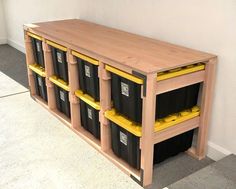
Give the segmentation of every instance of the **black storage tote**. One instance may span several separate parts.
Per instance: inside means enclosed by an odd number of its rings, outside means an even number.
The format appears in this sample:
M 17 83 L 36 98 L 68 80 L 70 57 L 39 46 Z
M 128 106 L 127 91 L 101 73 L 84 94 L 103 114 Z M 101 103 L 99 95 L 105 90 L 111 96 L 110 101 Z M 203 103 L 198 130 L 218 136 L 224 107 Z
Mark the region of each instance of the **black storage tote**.
M 139 147 L 140 145 L 139 144 L 140 138 L 138 137 L 111 121 L 110 120 L 112 144 L 112 149 L 115 154 L 119 157 L 125 161 L 131 166 L 137 169 L 140 169 L 140 164 L 141 152 Z M 187 132 L 174 137 L 154 145 L 154 152 L 153 163 L 156 164 L 161 162 L 172 156 L 174 156 L 181 152 L 183 152 L 187 150 L 191 147 L 192 143 L 193 135 L 193 130 Z
M 50 41 L 47 41 L 47 43 L 51 46 L 52 56 L 54 71 L 54 75 L 61 79 L 67 83 L 68 83 L 68 65 L 66 56 L 67 48 Z
M 28 34 L 31 38 L 31 42 L 33 51 L 34 59 L 35 63 L 39 65 L 44 68 L 45 67 L 44 60 L 44 56 L 43 52 L 42 41 L 41 37 L 38 36 L 34 34 L 28 33 Z
M 142 107 L 141 88 L 141 84 L 135 82 L 125 78 L 121 76 L 120 72 L 119 70 L 117 74 L 108 68 L 109 71 L 111 71 L 111 94 L 113 103 L 113 107 L 117 110 L 116 111 L 125 116 L 132 121 L 139 123 L 143 122 L 142 121 Z M 156 100 L 156 119 L 163 118 L 171 114 L 179 112 L 192 107 L 197 104 L 198 94 L 200 83 L 185 87 L 157 95 Z M 125 74 L 129 76 L 130 74 L 125 73 Z M 130 76 L 133 77 L 135 76 Z
M 70 118 L 70 109 L 69 96 L 69 92 L 60 87 L 56 85 L 54 85 L 55 95 L 56 101 L 56 105 L 58 110 L 63 113 L 69 118 Z
M 100 139 L 100 129 L 99 114 L 99 110 L 97 110 L 85 102 L 81 100 L 80 103 L 81 122 L 83 128 L 90 132 L 92 135 L 98 139 Z
M 34 81 L 35 86 L 36 94 L 42 98 L 47 102 L 47 89 L 45 81 L 45 77 L 43 77 L 38 74 L 34 72 L 31 73 L 33 73 Z
M 140 123 L 141 123 L 142 117 L 142 108 L 141 89 L 141 85 L 122 77 L 117 75 L 113 73 L 111 73 L 111 90 L 112 90 L 111 94 L 114 108 L 120 113 L 126 116 L 133 121 Z
M 99 63 L 98 61 L 92 58 L 77 52 L 73 51 L 72 54 L 76 56 L 77 61 L 78 65 L 79 78 L 80 90 L 81 90 L 85 93 L 91 96 L 96 101 L 100 101 L 99 86 L 98 67 Z

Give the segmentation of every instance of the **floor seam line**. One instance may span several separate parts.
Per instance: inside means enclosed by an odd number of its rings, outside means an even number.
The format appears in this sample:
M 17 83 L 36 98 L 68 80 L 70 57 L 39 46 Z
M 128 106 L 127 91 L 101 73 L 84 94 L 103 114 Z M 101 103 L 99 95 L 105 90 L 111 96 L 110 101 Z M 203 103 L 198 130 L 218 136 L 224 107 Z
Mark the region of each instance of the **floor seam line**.
M 0 96 L 0 99 L 3 98 L 14 96 L 22 94 L 29 92 L 29 90 L 27 91 L 25 91 L 11 94 L 2 96 Z

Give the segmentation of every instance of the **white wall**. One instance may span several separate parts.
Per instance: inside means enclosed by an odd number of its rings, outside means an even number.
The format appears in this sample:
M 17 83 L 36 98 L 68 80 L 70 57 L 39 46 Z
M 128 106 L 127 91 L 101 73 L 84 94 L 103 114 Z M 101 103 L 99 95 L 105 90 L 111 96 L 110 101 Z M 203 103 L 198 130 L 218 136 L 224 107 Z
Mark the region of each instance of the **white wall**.
M 47 20 L 73 18 L 80 18 L 139 34 L 171 42 L 177 44 L 217 54 L 219 57 L 219 62 L 217 70 L 217 77 L 211 125 L 209 136 L 209 155 L 215 159 L 219 159 L 225 154 L 232 152 L 236 154 L 236 113 L 235 109 L 236 105 L 236 21 L 236 0 L 207 0 L 203 1 L 195 0 L 180 0 L 176 1 L 170 0 L 148 0 L 144 1 L 138 0 L 121 0 L 117 1 L 105 0 L 96 1 L 92 0 L 78 0 L 65 1 L 52 0 L 48 1 L 44 0 L 37 0 L 33 1 L 27 0 L 21 0 L 21 6 L 17 5 L 14 0 L 4 0 L 8 34 L 11 43 L 15 43 L 22 46 L 23 45 L 22 24 L 25 23 L 42 21 Z
M 3 8 L 3 5 L 2 0 L 0 0 L 0 44 L 5 44 L 7 41 L 7 37 L 5 23 Z
M 7 28 L 8 34 L 8 43 L 9 43 L 16 48 L 24 52 L 23 29 L 23 24 L 37 22 L 41 22 L 45 21 L 65 19 L 74 18 L 78 18 L 78 9 L 79 5 L 77 0 L 70 0 L 66 1 L 62 0 L 23 0 L 19 1 L 11 0 L 3 0 Z
M 236 99 L 236 10 L 236 0 L 230 0 L 225 1 L 221 0 L 207 0 L 203 1 L 195 0 L 180 0 L 176 1 L 170 0 L 148 0 L 144 1 L 134 0 L 122 0 L 118 1 L 102 0 L 98 1 L 88 0 L 84 0 L 86 7 L 80 11 L 80 18 L 128 31 L 163 40 L 173 43 L 208 52 L 215 53 L 219 58 L 219 62 L 217 70 L 217 76 L 213 109 L 212 119 L 210 127 L 209 140 L 209 148 L 208 155 L 215 159 L 220 159 L 223 155 L 231 152 L 236 154 Z

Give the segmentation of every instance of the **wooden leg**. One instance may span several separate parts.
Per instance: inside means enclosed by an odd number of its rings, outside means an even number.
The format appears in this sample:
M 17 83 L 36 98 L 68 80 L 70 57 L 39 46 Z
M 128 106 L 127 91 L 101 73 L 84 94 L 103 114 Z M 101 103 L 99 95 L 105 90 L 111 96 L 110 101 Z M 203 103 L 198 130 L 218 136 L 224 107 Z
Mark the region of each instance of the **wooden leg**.
M 50 80 L 49 82 L 49 77 L 53 75 L 54 69 L 53 71 L 53 66 L 51 50 L 50 46 L 43 40 L 44 59 L 45 63 L 46 81 L 47 90 L 48 100 L 48 105 L 49 109 L 54 110 L 56 109 L 56 101 L 55 96 L 54 85 Z
M 202 159 L 205 157 L 206 151 L 208 134 L 208 130 L 210 119 L 212 102 L 213 98 L 213 92 L 215 79 L 215 75 L 216 65 L 217 60 L 218 59 L 214 58 L 210 60 L 209 61 L 206 65 L 205 72 L 206 70 L 205 79 L 203 85 L 202 95 L 201 108 L 200 121 L 200 125 L 198 131 L 198 135 L 196 152 L 198 159 Z
M 31 95 L 35 95 L 36 91 L 35 93 L 35 88 L 33 75 L 32 70 L 31 71 L 28 67 L 29 65 L 34 63 L 33 51 L 31 42 L 31 38 L 28 36 L 26 30 L 25 33 L 25 41 L 26 57 L 26 61 L 28 73 L 28 80 L 30 92 Z
M 47 78 L 46 79 L 47 92 L 48 98 L 48 108 L 51 110 L 55 110 L 56 108 L 56 101 L 54 88 L 54 84 Z
M 101 62 L 100 61 L 99 68 L 100 87 L 100 101 L 101 109 L 99 113 L 99 117 L 101 128 L 101 147 L 102 151 L 106 151 L 111 148 L 111 140 L 109 122 L 104 116 L 105 111 L 111 108 L 111 92 L 110 75 L 105 69 L 105 64 L 104 64 Z
M 143 105 L 142 124 L 142 128 L 141 149 L 141 168 L 143 172 L 143 179 L 143 186 L 146 186 L 152 183 L 153 165 L 153 150 L 154 152 L 153 146 L 154 148 L 153 142 L 153 138 L 155 119 L 155 107 L 156 103 L 155 88 L 157 82 L 156 81 L 156 74 L 150 74 L 152 75 L 147 75 L 146 84 L 146 97 L 143 97 Z
M 75 91 L 79 89 L 79 83 L 78 74 L 77 63 L 76 58 L 72 55 L 71 50 L 68 49 L 67 53 L 67 57 L 69 76 L 70 95 L 70 99 L 71 117 L 71 124 L 74 129 L 78 130 L 79 126 L 81 125 L 80 112 L 79 101 L 77 97 L 75 95 Z
M 28 69 L 28 79 L 30 92 L 31 96 L 35 95 L 36 93 L 35 83 L 34 79 L 33 72 L 32 70 Z

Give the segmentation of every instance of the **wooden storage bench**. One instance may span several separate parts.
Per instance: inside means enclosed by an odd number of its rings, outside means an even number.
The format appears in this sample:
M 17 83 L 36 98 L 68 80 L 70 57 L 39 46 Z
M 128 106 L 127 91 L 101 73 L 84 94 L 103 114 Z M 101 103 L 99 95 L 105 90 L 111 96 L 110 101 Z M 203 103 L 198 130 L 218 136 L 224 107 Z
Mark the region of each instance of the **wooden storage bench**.
M 191 130 L 196 129 L 197 133 L 197 145 L 186 150 L 188 154 L 200 160 L 205 157 L 208 129 L 210 118 L 217 57 L 214 55 L 129 33 L 81 20 L 73 19 L 24 25 L 26 53 L 30 91 L 32 98 L 45 107 L 75 132 L 110 160 L 142 186 L 146 186 L 152 183 L 154 149 L 154 145 Z M 111 96 L 111 74 L 120 75 L 130 81 L 135 82 L 141 87 L 137 93 L 141 100 L 139 104 L 142 108 L 138 122 L 133 122 L 127 117 L 115 113 Z M 200 82 L 200 88 L 197 107 L 160 119 L 155 120 L 159 100 L 156 101 L 156 96 L 171 91 L 192 85 Z M 137 169 L 129 165 L 126 161 L 117 157 L 112 150 L 111 141 L 111 122 L 115 124 L 114 129 L 118 125 L 138 137 L 137 143 L 140 151 L 140 163 Z M 70 114 L 66 115 L 58 110 L 55 92 L 59 85 L 69 96 Z M 80 102 L 87 105 L 82 108 L 91 107 L 96 113 L 96 122 L 91 122 L 90 131 L 81 125 Z M 34 73 L 35 72 L 45 78 L 47 97 L 47 102 L 37 94 Z M 43 54 L 39 52 L 37 57 L 35 50 L 36 42 L 42 44 Z M 83 114 L 91 119 L 95 114 L 90 111 Z M 79 85 L 85 84 L 89 85 L 88 89 Z M 121 93 L 128 94 L 127 88 Z M 62 105 L 65 97 L 61 94 Z M 87 67 L 80 72 L 83 66 Z M 55 71 L 55 66 L 60 66 Z M 99 128 L 95 128 L 98 123 Z

